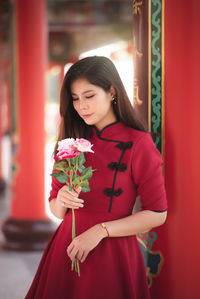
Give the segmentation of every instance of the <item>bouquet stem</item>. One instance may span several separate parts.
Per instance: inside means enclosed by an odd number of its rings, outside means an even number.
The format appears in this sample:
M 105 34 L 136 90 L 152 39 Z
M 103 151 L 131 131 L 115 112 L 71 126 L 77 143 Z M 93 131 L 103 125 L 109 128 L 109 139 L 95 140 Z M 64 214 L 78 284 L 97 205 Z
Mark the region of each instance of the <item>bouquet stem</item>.
M 80 276 L 80 272 L 79 261 L 77 257 L 75 257 L 75 261 L 72 261 L 72 262 L 71 270 L 73 271 L 75 265 L 75 270 L 78 274 L 79 278 Z M 75 228 L 75 213 L 73 208 L 72 210 L 72 240 L 76 237 Z

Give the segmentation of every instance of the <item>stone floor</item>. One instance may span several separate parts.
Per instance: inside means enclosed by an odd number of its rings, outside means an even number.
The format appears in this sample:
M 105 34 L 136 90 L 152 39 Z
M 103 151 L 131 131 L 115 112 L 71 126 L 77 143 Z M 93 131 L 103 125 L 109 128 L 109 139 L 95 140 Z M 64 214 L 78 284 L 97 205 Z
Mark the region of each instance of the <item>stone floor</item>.
M 6 250 L 2 247 L 5 240 L 1 229 L 3 221 L 8 217 L 9 213 L 9 209 L 10 201 L 7 192 L 4 196 L 0 196 L 0 299 L 23 299 L 25 296 L 30 286 L 33 279 L 41 258 L 43 251 L 35 252 L 23 252 Z

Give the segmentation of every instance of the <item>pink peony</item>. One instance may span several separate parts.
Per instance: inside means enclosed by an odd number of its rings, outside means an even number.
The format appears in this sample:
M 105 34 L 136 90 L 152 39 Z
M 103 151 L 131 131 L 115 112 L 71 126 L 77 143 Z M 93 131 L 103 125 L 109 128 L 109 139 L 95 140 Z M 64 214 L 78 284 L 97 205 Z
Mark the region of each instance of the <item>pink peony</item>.
M 79 138 L 77 138 L 73 146 L 79 151 L 82 152 L 89 152 L 94 153 L 94 152 L 91 148 L 93 145 L 87 140 L 83 138 L 77 139 Z

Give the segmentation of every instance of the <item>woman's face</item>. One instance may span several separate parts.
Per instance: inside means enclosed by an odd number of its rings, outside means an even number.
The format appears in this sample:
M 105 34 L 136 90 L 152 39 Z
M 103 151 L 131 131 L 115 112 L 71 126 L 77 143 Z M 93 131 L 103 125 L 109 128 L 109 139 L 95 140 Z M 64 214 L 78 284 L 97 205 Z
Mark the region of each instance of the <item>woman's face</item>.
M 73 100 L 73 104 L 74 108 L 82 119 L 84 120 L 86 124 L 90 125 L 94 125 L 100 130 L 112 122 L 116 121 L 116 117 L 113 110 L 112 106 L 112 102 L 114 94 L 114 89 L 112 86 L 109 92 L 105 92 L 101 87 L 91 84 L 88 80 L 83 78 L 76 79 L 71 85 L 71 93 Z

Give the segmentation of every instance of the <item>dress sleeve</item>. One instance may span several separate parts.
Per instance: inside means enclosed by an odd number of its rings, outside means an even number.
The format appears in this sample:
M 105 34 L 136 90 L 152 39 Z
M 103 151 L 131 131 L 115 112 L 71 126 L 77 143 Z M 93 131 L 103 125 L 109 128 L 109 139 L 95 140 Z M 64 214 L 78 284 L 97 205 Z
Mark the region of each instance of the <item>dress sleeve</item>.
M 58 181 L 55 177 L 52 176 L 51 187 L 50 195 L 48 199 L 49 201 L 52 200 L 52 199 L 57 197 L 57 194 L 60 189 L 61 188 L 66 184 L 63 184 L 59 182 Z M 55 169 L 53 169 L 53 172 L 58 171 Z
M 167 210 L 167 206 L 166 193 L 164 183 L 164 179 L 162 173 L 162 168 L 161 166 L 163 162 L 160 153 L 157 149 L 154 143 L 150 134 L 146 133 L 140 137 L 138 141 L 137 140 L 133 149 L 132 162 L 132 174 L 134 181 L 136 185 L 138 196 L 139 194 L 143 210 L 151 210 L 157 212 L 163 212 Z

